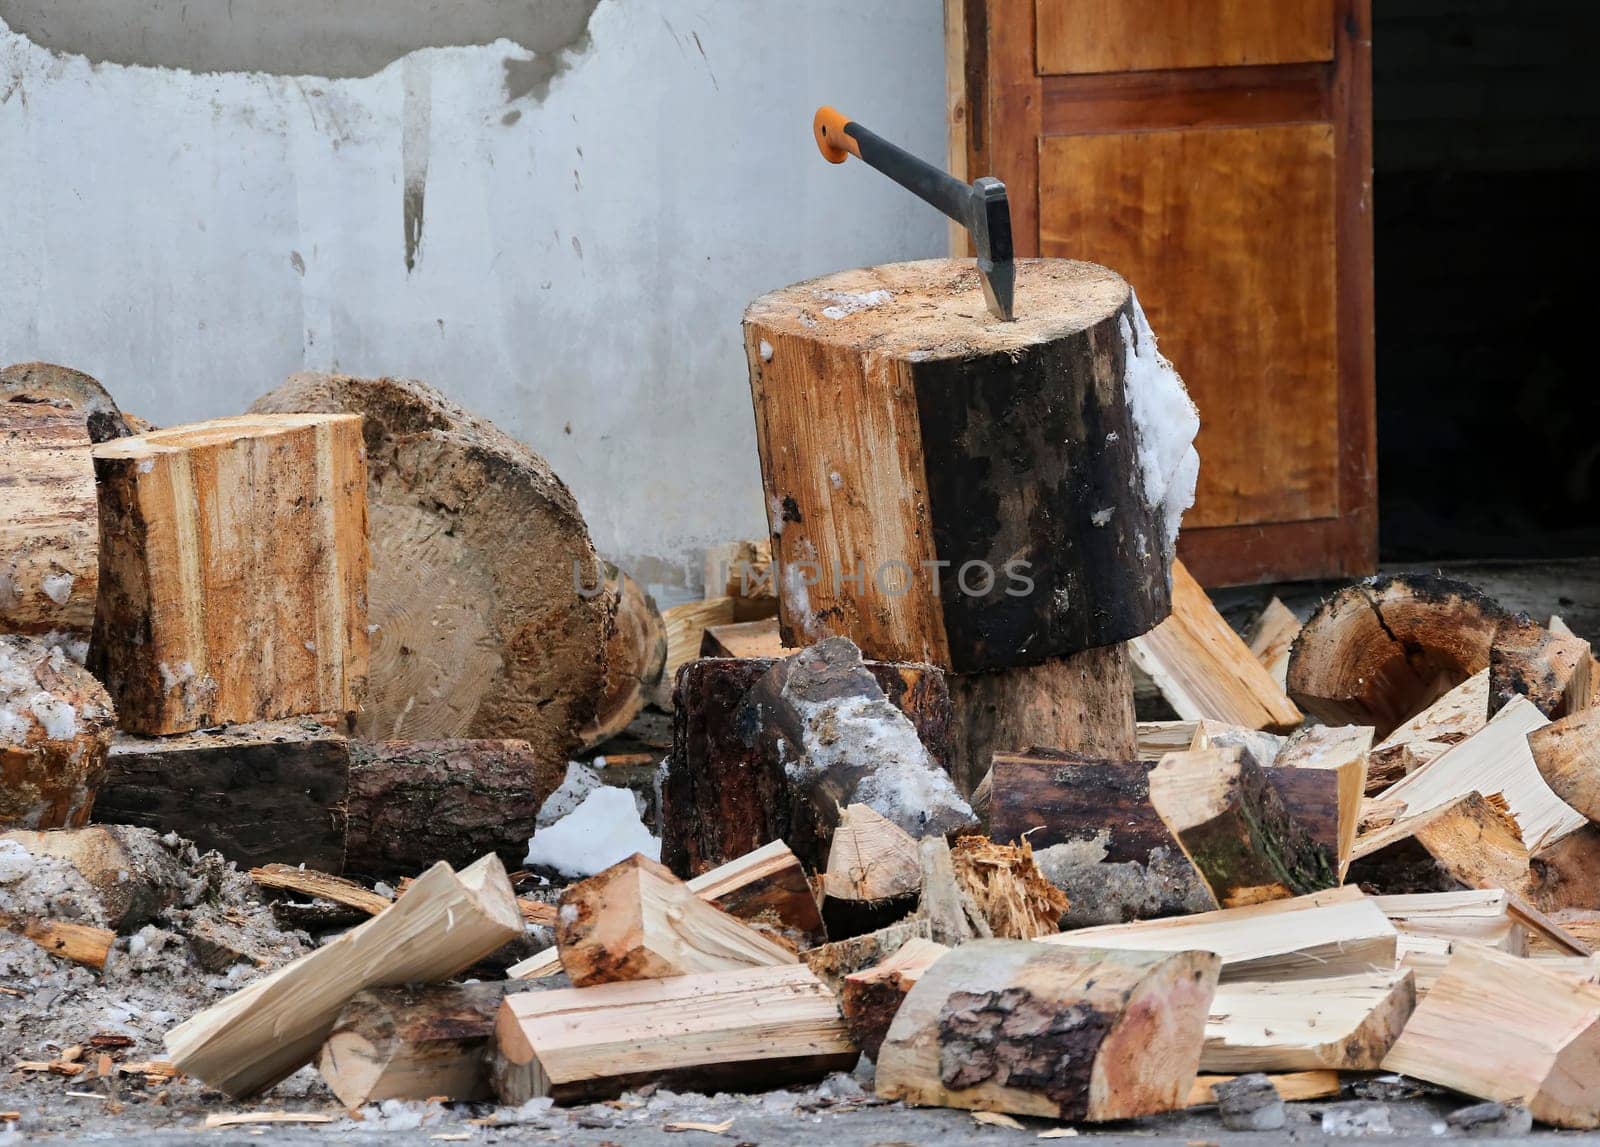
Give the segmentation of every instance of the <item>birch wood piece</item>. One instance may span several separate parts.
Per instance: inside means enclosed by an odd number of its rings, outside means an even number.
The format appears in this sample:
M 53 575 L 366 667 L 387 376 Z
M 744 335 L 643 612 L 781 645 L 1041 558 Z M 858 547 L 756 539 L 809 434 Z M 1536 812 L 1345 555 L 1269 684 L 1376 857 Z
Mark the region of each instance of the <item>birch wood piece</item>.
M 1328 724 L 1372 725 L 1381 739 L 1471 676 L 1487 668 L 1495 632 L 1506 614 L 1498 604 L 1467 583 L 1435 575 L 1410 574 L 1372 579 L 1346 587 L 1325 600 L 1307 621 L 1293 647 L 1288 673 L 1288 691 L 1298 704 Z
M 0 395 L 0 632 L 37 634 L 65 645 L 82 662 L 92 629 L 99 572 L 98 506 L 89 434 L 81 411 L 26 397 Z
M 1134 663 L 1150 677 L 1180 719 L 1210 718 L 1249 728 L 1286 732 L 1299 726 L 1304 716 L 1217 610 L 1204 590 L 1179 561 L 1172 563 L 1172 613 L 1163 623 L 1129 643 Z
M 615 606 L 576 500 L 543 458 L 487 421 L 463 409 L 433 388 L 417 381 L 299 373 L 252 405 L 252 412 L 345 412 L 363 415 L 372 560 L 368 620 L 374 626 L 370 684 L 356 731 L 370 739 L 514 738 L 527 740 L 541 759 L 564 761 L 579 745 L 578 732 L 593 718 L 604 686 L 604 651 Z
M 561 1103 L 606 1099 L 650 1082 L 677 1091 L 759 1090 L 818 1080 L 833 1071 L 851 1069 L 859 1056 L 833 996 L 805 966 L 751 967 L 733 971 L 508 995 L 496 1021 L 497 1066 L 493 1077 L 499 1101 L 516 1105 L 546 1095 Z
M 1074 947 L 1172 951 L 1192 949 L 1214 952 L 1222 958 L 1222 981 L 1320 978 L 1394 968 L 1397 933 L 1377 904 L 1354 886 L 1346 886 L 1295 898 L 1180 917 L 1082 929 L 1041 938 L 1034 942 Z
M 1552 791 L 1567 804 L 1593 822 L 1600 819 L 1600 709 L 1585 709 L 1527 733 L 1529 748 L 1540 774 Z
M 341 1103 L 350 1110 L 390 1098 L 418 1102 L 441 1098 L 451 1102 L 479 1101 L 491 1098 L 486 1059 L 498 1010 L 507 993 L 526 987 L 513 981 L 491 981 L 482 983 L 374 988 L 358 993 L 345 1004 L 317 1055 L 316 1068 Z
M 1149 775 L 1151 802 L 1222 908 L 1238 907 L 1310 893 L 1336 885 L 1338 862 L 1334 852 L 1316 843 L 1288 813 L 1280 796 L 1256 762 L 1236 748 L 1169 754 Z
M 368 987 L 435 982 L 457 973 L 523 933 L 522 919 L 503 866 L 492 853 L 457 874 L 443 862 L 426 871 L 400 898 L 373 919 L 213 1005 L 167 1033 L 165 1046 L 176 1067 L 237 1099 L 253 1094 L 279 1081 L 312 1058 L 326 1038 L 346 1001 Z
M 581 987 L 626 980 L 650 979 L 798 962 L 794 952 L 700 898 L 659 863 L 638 854 L 568 888 L 562 895 L 555 931 L 561 965 L 575 987 Z
M 915 937 L 881 962 L 845 977 L 840 998 L 841 1008 L 852 1037 L 865 1055 L 875 1061 L 895 1015 L 912 987 L 935 962 L 951 950 L 947 945 Z
M 957 1107 L 1088 1122 L 1130 1118 L 1184 1107 L 1197 1070 L 1207 1013 L 1219 974 L 1217 957 L 1196 950 L 1172 953 L 1053 949 L 1021 941 L 977 941 L 950 952 L 923 974 L 899 1008 L 877 1059 L 876 1094 L 914 1104 Z
M 40 829 L 81 826 L 88 821 L 102 778 L 115 719 L 111 699 L 98 680 L 59 648 L 40 639 L 18 635 L 0 635 L 0 828 Z
M 1524 1105 L 1538 1121 L 1561 1127 L 1591 1129 L 1600 1126 L 1600 1095 L 1592 1085 L 1595 1048 L 1600 1038 L 1600 985 L 1531 961 L 1465 943 L 1453 954 L 1443 974 L 1415 1010 L 1406 1028 L 1385 1059 L 1382 1067 L 1480 1098 Z
M 1416 990 L 1410 970 L 1392 970 L 1346 976 L 1278 982 L 1244 981 L 1221 984 L 1212 1002 L 1199 1069 L 1210 1072 L 1298 1071 L 1323 1069 L 1377 1071 L 1416 1005 Z
M 1013 752 L 1039 745 L 1113 759 L 1132 759 L 1136 742 L 1133 698 L 1127 644 L 1119 643 L 1026 666 L 981 673 L 946 675 L 953 711 L 951 774 L 965 793 L 977 788 L 997 752 Z
M 622 733 L 661 687 L 668 652 L 665 624 L 655 602 L 632 577 L 606 562 L 606 589 L 618 602 L 613 628 L 605 646 L 605 682 L 594 719 L 582 728 L 581 736 L 583 748 L 593 748 Z
M 107 442 L 94 448 L 101 514 L 102 583 L 95 625 L 94 666 L 117 703 L 120 728 L 147 736 L 183 732 L 206 726 L 357 709 L 365 688 L 368 658 L 366 477 L 359 418 L 341 415 L 260 415 L 216 420 Z
M 1192 460 L 1183 447 L 1145 475 L 1138 459 L 1140 427 L 1130 410 L 1125 371 L 1153 357 L 1130 333 L 1143 322 L 1126 281 L 1102 267 L 1054 259 L 1017 263 L 1017 322 L 996 323 L 969 311 L 974 269 L 964 261 L 932 260 L 849 271 L 781 289 L 756 300 L 745 312 L 745 338 L 771 532 L 780 570 L 780 615 L 787 644 L 801 644 L 836 634 L 851 636 L 874 658 L 925 661 L 962 673 L 1030 664 L 1126 640 L 1157 624 L 1169 608 L 1165 571 L 1172 552 L 1162 499 L 1185 501 Z
M 1255 619 L 1246 636 L 1246 642 L 1251 652 L 1281 687 L 1286 685 L 1288 663 L 1291 648 L 1302 627 L 1298 617 L 1275 595 Z
M 1468 678 L 1425 709 L 1396 728 L 1374 746 L 1368 758 L 1367 792 L 1370 796 L 1379 793 L 1483 728 L 1488 718 L 1489 671 L 1484 669 Z
M 958 883 L 987 923 L 994 938 L 1031 939 L 1059 931 L 1061 919 L 1070 907 L 1068 896 L 1046 879 L 1036 864 L 1031 846 L 1025 840 L 1019 845 L 998 844 L 978 836 L 961 837 L 951 854 Z
M 1524 613 L 1504 619 L 1498 627 L 1490 653 L 1489 711 L 1491 716 L 1516 696 L 1526 696 L 1545 716 L 1555 719 L 1588 709 L 1591 699 L 1591 652 L 1588 643 L 1574 636 L 1554 633 L 1535 623 Z

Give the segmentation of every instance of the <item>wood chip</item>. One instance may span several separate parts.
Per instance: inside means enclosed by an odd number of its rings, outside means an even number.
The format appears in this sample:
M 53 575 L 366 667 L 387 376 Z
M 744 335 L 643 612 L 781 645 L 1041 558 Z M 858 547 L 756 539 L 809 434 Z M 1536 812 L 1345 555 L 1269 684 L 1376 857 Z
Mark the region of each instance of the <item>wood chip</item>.
M 254 1112 L 217 1113 L 206 1116 L 202 1127 L 209 1128 L 254 1124 L 307 1123 L 318 1124 L 335 1122 L 335 1117 L 331 1115 L 305 1112 L 260 1111 Z
M 681 1121 L 669 1123 L 664 1126 L 664 1130 L 668 1132 L 680 1132 L 697 1131 L 715 1134 L 722 1134 L 729 1130 L 734 1123 L 731 1118 L 720 1123 Z
M 288 891 L 329 901 L 373 915 L 380 913 L 392 903 L 389 899 L 350 880 L 314 870 L 278 863 L 250 869 L 249 875 L 256 884 L 262 887 Z
M 975 1122 L 984 1125 L 1004 1127 L 1017 1130 L 1025 1130 L 1022 1124 L 1009 1115 L 1000 1112 L 984 1111 L 973 1111 L 972 1117 Z
M 1079 1135 L 1079 1131 L 1075 1128 L 1069 1127 L 1061 1127 L 1039 1132 L 1036 1137 L 1043 1139 L 1050 1139 L 1070 1137 L 1075 1137 Z

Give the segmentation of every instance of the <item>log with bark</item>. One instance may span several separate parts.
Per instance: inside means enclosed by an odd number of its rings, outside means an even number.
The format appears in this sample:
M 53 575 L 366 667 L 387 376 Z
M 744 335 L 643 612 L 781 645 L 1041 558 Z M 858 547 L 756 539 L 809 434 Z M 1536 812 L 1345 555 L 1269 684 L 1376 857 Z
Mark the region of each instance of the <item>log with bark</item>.
M 875 1060 L 895 1015 L 912 987 L 935 962 L 952 949 L 929 939 L 913 938 L 881 962 L 844 977 L 840 1000 L 841 1008 L 852 1037 L 865 1055 Z
M 623 732 L 660 689 L 667 658 L 666 627 L 653 598 L 630 576 L 606 562 L 606 588 L 618 603 L 614 623 L 605 651 L 605 680 L 594 719 L 583 728 L 581 735 L 583 748 L 593 748 Z
M 1156 626 L 1169 610 L 1167 572 L 1179 514 L 1191 499 L 1198 462 L 1189 441 L 1199 424 L 1178 377 L 1161 357 L 1127 282 L 1103 267 L 1059 260 L 1018 262 L 1016 323 L 992 323 L 969 307 L 976 272 L 966 261 L 936 260 L 849 271 L 781 289 L 754 301 L 745 313 L 745 336 L 785 640 L 793 645 L 848 634 L 873 657 L 929 662 L 963 673 L 1031 664 L 1125 640 Z M 1174 417 L 1157 426 L 1146 412 L 1157 403 Z
M 850 974 L 878 963 L 913 939 L 932 939 L 932 928 L 928 919 L 920 915 L 914 915 L 876 931 L 832 942 L 803 952 L 802 958 L 807 967 L 837 996 L 842 992 L 844 979 Z
M 1309 712 L 1329 724 L 1372 725 L 1381 740 L 1465 680 L 1488 667 L 1495 632 L 1507 615 L 1500 605 L 1469 584 L 1437 575 L 1412 574 L 1372 579 L 1346 587 L 1324 601 L 1307 622 L 1294 644 L 1287 676 L 1289 695 Z
M 1490 651 L 1489 710 L 1490 717 L 1517 696 L 1527 697 L 1545 716 L 1555 719 L 1589 708 L 1591 697 L 1591 653 L 1588 643 L 1574 636 L 1551 632 L 1522 613 L 1501 620 Z
M 1591 708 L 1577 712 L 1527 733 L 1529 749 L 1541 775 L 1552 791 L 1566 803 L 1592 821 L 1600 821 L 1600 709 Z
M 101 582 L 91 663 L 117 704 L 120 729 L 158 736 L 212 725 L 356 710 L 365 689 L 368 650 L 366 477 L 359 418 L 342 415 L 259 415 L 225 419 L 115 440 L 94 447 L 101 525 Z
M 851 1070 L 859 1055 L 832 993 L 804 966 L 787 965 L 514 994 L 503 1001 L 496 1023 L 497 1053 L 492 1078 L 500 1103 L 519 1104 L 547 1095 L 560 1104 L 612 1098 L 630 1088 L 653 1083 L 672 1090 L 754 1091 L 819 1080 L 830 1072 Z
M 0 635 L 0 828 L 51 828 L 81 826 L 88 821 L 103 776 L 115 719 L 111 699 L 98 681 L 59 647 L 34 637 Z
M 423 382 L 301 373 L 254 403 L 253 412 L 334 411 L 363 414 L 372 534 L 368 618 L 374 627 L 370 684 L 357 731 L 379 739 L 514 738 L 527 740 L 540 759 L 563 761 L 579 746 L 578 731 L 594 718 L 604 686 L 604 653 L 615 605 L 575 499 L 543 458 L 487 421 L 469 413 Z
M 1332 843 L 1340 879 L 1347 869 L 1359 826 L 1374 730 L 1369 726 L 1337 726 L 1313 725 L 1294 732 L 1274 760 L 1267 774 L 1291 812 L 1314 838 L 1324 844 Z M 1326 812 L 1332 809 L 1331 825 Z
M 76 411 L 92 442 L 98 443 L 140 432 L 150 428 L 140 420 L 124 414 L 104 386 L 90 375 L 63 365 L 40 362 L 15 363 L 0 369 L 0 403 L 18 400 L 40 402 Z
M 868 805 L 851 803 L 841 811 L 830 843 L 827 865 L 820 875 L 823 918 L 830 936 L 837 938 L 857 935 L 891 924 L 915 907 L 922 883 L 917 840 Z
M 1399 1035 L 1416 1004 L 1417 992 L 1410 970 L 1390 970 L 1355 975 L 1285 981 L 1238 981 L 1220 985 L 1213 1000 L 1200 1063 L 1203 1072 L 1249 1072 L 1317 1070 L 1376 1071 Z
M 1219 959 L 1206 951 L 1136 952 L 1053 948 L 1023 941 L 993 940 L 970 943 L 945 955 L 921 976 L 898 1009 L 877 1059 L 877 1095 L 910 1103 L 1008 1112 L 1077 1122 L 1125 1119 L 1184 1107 L 1198 1067 L 1208 1011 L 1217 983 Z

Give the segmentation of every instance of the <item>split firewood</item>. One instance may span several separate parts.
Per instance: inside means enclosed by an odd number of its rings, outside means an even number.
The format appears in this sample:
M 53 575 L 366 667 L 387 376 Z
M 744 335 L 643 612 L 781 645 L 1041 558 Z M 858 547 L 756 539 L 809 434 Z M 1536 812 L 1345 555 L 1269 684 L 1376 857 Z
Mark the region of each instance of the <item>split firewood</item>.
M 827 866 L 820 878 L 823 917 L 831 936 L 841 938 L 877 929 L 905 915 L 915 904 L 922 882 L 917 840 L 871 807 L 863 804 L 850 804 L 841 811 L 830 844 Z
M 1074 947 L 1173 951 L 1196 949 L 1217 953 L 1221 958 L 1223 981 L 1319 978 L 1394 968 L 1398 933 L 1375 902 L 1352 885 L 1294 898 L 1188 916 L 1082 929 L 1041 938 L 1034 942 Z
M 1180 719 L 1210 718 L 1245 727 L 1286 732 L 1302 724 L 1302 715 L 1283 689 L 1218 612 L 1208 596 L 1178 560 L 1172 563 L 1172 614 L 1157 627 L 1129 643 L 1134 661 L 1155 683 Z
M 1267 1077 L 1281 1098 L 1288 1103 L 1338 1096 L 1343 1088 L 1339 1072 L 1330 1070 L 1309 1071 L 1271 1074 Z M 1202 1074 L 1197 1077 L 1186 1106 L 1191 1108 L 1215 1105 L 1214 1086 L 1239 1078 L 1233 1075 Z
M 1199 751 L 1235 748 L 1247 755 L 1259 766 L 1264 768 L 1273 765 L 1287 743 L 1288 737 L 1266 731 L 1252 729 L 1207 718 L 1196 721 L 1191 743 L 1182 747 L 1180 751 Z
M 1552 633 L 1522 613 L 1504 619 L 1496 631 L 1490 655 L 1489 710 L 1491 716 L 1515 697 L 1526 696 L 1545 716 L 1556 719 L 1588 709 L 1592 690 L 1590 671 L 1592 656 L 1588 643 L 1576 637 Z
M 1488 721 L 1489 670 L 1484 669 L 1468 678 L 1421 712 L 1397 727 L 1373 748 L 1368 757 L 1367 793 L 1377 794 L 1441 755 L 1451 747 L 1480 731 Z
M 801 958 L 808 968 L 836 995 L 841 994 L 844 978 L 850 974 L 879 963 L 913 939 L 932 939 L 929 920 L 919 915 L 914 915 L 877 931 L 829 943 L 804 952 Z
M 765 709 L 753 692 L 782 661 L 755 659 L 698 659 L 685 668 L 678 685 L 673 731 L 673 747 L 662 786 L 663 861 L 680 875 L 691 875 L 736 859 L 772 841 L 785 839 L 813 871 L 826 866 L 826 840 L 815 841 L 816 819 L 806 792 L 794 789 L 781 752 L 789 752 L 789 742 L 776 723 L 796 715 L 789 701 Z M 937 768 L 948 760 L 952 712 L 943 674 L 932 667 L 867 661 L 863 678 L 845 664 L 823 674 L 843 677 L 840 689 L 856 689 L 867 713 L 883 712 L 872 703 L 872 687 L 909 721 L 913 734 Z M 796 822 L 811 826 L 812 835 L 801 845 Z
M 562 896 L 555 930 L 561 966 L 576 987 L 615 982 L 797 963 L 794 952 L 699 897 L 659 863 L 638 854 L 568 888 Z
M 508 866 L 522 863 L 539 808 L 564 778 L 564 760 L 540 755 L 526 740 L 447 739 L 436 741 L 351 742 L 347 812 L 346 869 L 370 876 L 390 878 L 415 873 L 442 859 L 456 866 L 494 850 Z
M 0 828 L 50 828 L 80 826 L 88 821 L 103 774 L 115 719 L 110 697 L 97 679 L 58 647 L 29 636 L 0 635 Z
M 1285 686 L 1291 647 L 1302 626 L 1297 616 L 1275 595 L 1255 619 L 1246 635 L 1246 642 L 1251 652 L 1280 686 Z
M 951 948 L 931 940 L 914 938 L 881 962 L 845 977 L 840 998 L 841 1008 L 852 1037 L 865 1055 L 875 1060 L 894 1017 L 908 992 L 927 970 Z
M 1519 888 L 1529 875 L 1529 854 L 1519 827 L 1504 798 L 1498 792 L 1487 797 L 1475 790 L 1412 816 L 1404 816 L 1357 839 L 1350 875 L 1362 884 L 1390 893 L 1426 890 L 1435 884 L 1431 870 L 1437 865 L 1454 883 L 1470 888 Z
M 346 857 L 345 810 L 351 754 L 346 738 L 315 721 L 299 719 L 226 726 L 159 738 L 120 733 L 113 738 L 95 811 L 98 820 L 178 833 L 204 851 L 214 849 L 242 867 L 288 862 L 333 872 L 343 871 Z
M 1593 655 L 1592 644 L 1585 642 L 1590 648 L 1588 675 L 1590 686 L 1590 695 L 1587 704 L 1578 707 L 1585 708 L 1600 705 L 1600 660 Z M 1553 634 L 1565 637 L 1577 637 L 1570 628 L 1559 615 L 1551 615 L 1546 628 Z
M 1490 947 L 1519 956 L 1527 955 L 1530 931 L 1509 914 L 1511 895 L 1501 888 L 1434 893 L 1378 896 L 1373 898 L 1398 931 L 1399 966 L 1414 973 L 1416 996 L 1422 998 L 1442 974 L 1453 949 L 1462 942 Z
M 542 456 L 420 381 L 299 373 L 252 405 L 252 412 L 345 412 L 363 415 L 372 560 L 367 613 L 373 628 L 369 684 L 356 731 L 372 739 L 525 738 L 540 759 L 565 760 L 579 745 L 578 731 L 593 719 L 604 684 L 604 650 L 615 600 L 605 592 L 603 572 L 576 501 Z
M 1337 885 L 1338 860 L 1334 852 L 1313 840 L 1291 816 L 1261 767 L 1237 748 L 1172 753 L 1149 773 L 1150 801 L 1221 907 L 1232 908 L 1306 894 Z
M 1285 981 L 1236 981 L 1219 985 L 1211 1006 L 1200 1064 L 1201 1070 L 1215 1072 L 1291 1071 L 1324 1069 L 1376 1071 L 1416 1006 L 1417 993 L 1410 970 L 1390 970 L 1336 977 Z
M 920 888 L 916 914 L 928 924 L 930 937 L 938 943 L 952 947 L 977 937 L 992 938 L 992 932 L 973 899 L 958 881 L 951 849 L 944 836 L 932 836 L 917 842 Z
M 835 996 L 804 966 L 745 967 L 730 971 L 508 995 L 495 1022 L 497 1052 L 491 1078 L 501 1104 L 517 1104 L 546 1095 L 561 1103 L 608 1099 L 632 1087 L 654 1082 L 678 1091 L 758 1090 L 818 1080 L 833 1071 L 850 1071 L 860 1054 L 843 1021 Z
M 954 715 L 950 772 L 964 793 L 979 786 L 996 753 L 1039 744 L 1111 759 L 1132 759 L 1135 746 L 1135 718 L 1127 643 L 1120 643 L 1031 664 L 984 672 L 946 675 Z
M 697 602 L 686 602 L 663 611 L 662 615 L 667 651 L 662 675 L 651 701 L 658 707 L 672 713 L 677 703 L 675 692 L 677 678 L 681 668 L 699 656 L 706 630 L 711 627 L 729 625 L 735 621 L 735 603 L 732 597 L 719 597 Z
M 357 709 L 365 689 L 368 650 L 366 476 L 359 417 L 339 415 L 258 415 L 224 419 L 115 440 L 93 448 L 101 522 L 101 583 L 91 662 L 116 702 L 120 729 L 158 736 L 213 725 Z
M 961 674 L 1008 668 L 1107 646 L 1146 632 L 1169 612 L 1167 577 L 1181 506 L 1187 502 L 1199 461 L 1189 441 L 1199 422 L 1176 374 L 1162 358 L 1125 280 L 1103 268 L 1056 259 L 1018 263 L 1018 298 L 1030 300 L 1019 324 L 994 324 L 950 306 L 974 284 L 970 261 L 934 260 L 854 270 L 773 291 L 745 311 L 745 339 L 785 637 L 792 645 L 847 633 L 874 657 L 928 662 Z M 1159 426 L 1140 422 L 1134 408 L 1148 399 L 1167 411 Z M 892 403 L 880 400 L 887 377 L 902 381 Z M 1005 417 L 994 417 L 993 395 L 1005 395 Z
M 992 771 L 991 836 L 997 843 L 1029 842 L 1040 870 L 1070 901 L 1062 926 L 1072 928 L 1200 912 L 1216 907 L 1214 899 L 1149 801 L 1149 763 L 1141 761 L 1095 760 L 1076 754 L 1037 749 L 1027 753 L 995 755 Z
M 1193 1084 L 1219 967 L 1218 957 L 1203 951 L 1160 952 L 1084 951 L 1009 940 L 968 943 L 941 958 L 919 978 L 898 1009 L 877 1059 L 876 1090 L 879 1097 L 917 1104 L 1004 1111 L 1076 1122 L 1124 1119 L 1183 1107 Z
M 80 662 L 84 659 L 94 619 L 99 555 L 98 513 L 91 440 L 81 411 L 27 395 L 0 395 L 0 458 L 4 459 L 0 480 L 0 632 L 37 634 L 52 644 L 62 644 Z
M 1314 839 L 1326 844 L 1331 837 L 1341 880 L 1347 868 L 1360 823 L 1373 730 L 1370 726 L 1338 726 L 1316 725 L 1297 730 L 1284 745 L 1266 774 L 1290 811 Z M 1334 813 L 1331 826 L 1326 815 L 1329 809 Z
M 1568 934 L 1574 937 L 1592 950 L 1600 950 L 1600 909 L 1572 909 L 1558 909 L 1550 914 L 1550 919 Z M 1536 956 L 1568 955 L 1566 946 L 1555 942 L 1537 933 L 1529 933 L 1528 954 Z
M 51 955 L 95 969 L 104 969 L 117 935 L 114 930 L 67 921 L 22 918 L 0 912 L 0 929 L 18 932 Z
M 1600 906 L 1600 825 L 1589 823 L 1578 830 L 1557 840 L 1534 849 L 1529 859 L 1529 873 L 1525 891 L 1530 900 L 1546 912 Z
M 660 688 L 668 654 L 665 624 L 653 598 L 630 576 L 606 562 L 606 588 L 618 603 L 613 629 L 606 643 L 604 686 L 594 718 L 581 733 L 583 748 L 593 748 L 623 732 Z
M 806 950 L 826 943 L 827 937 L 811 884 L 798 860 L 782 841 L 775 841 L 687 882 L 687 887 L 695 894 L 795 950 Z M 536 979 L 563 971 L 557 948 L 553 947 L 507 969 L 509 978 Z
M 1466 583 L 1435 575 L 1412 574 L 1372 579 L 1343 588 L 1323 602 L 1307 622 L 1294 644 L 1287 676 L 1289 695 L 1308 711 L 1328 724 L 1372 725 L 1381 739 L 1471 676 L 1487 668 L 1496 629 L 1507 614 L 1497 603 Z
M 11 841 L 36 857 L 51 857 L 69 863 L 92 889 L 105 924 L 115 932 L 132 932 L 155 919 L 163 909 L 181 902 L 192 879 L 174 853 L 163 847 L 154 835 L 128 826 L 98 824 L 77 828 L 42 831 L 14 830 L 0 833 L 0 841 Z
M 783 645 L 776 617 L 768 619 L 709 626 L 704 631 L 698 656 L 704 658 L 780 658 L 788 656 L 797 651 Z
M 498 1010 L 507 994 L 527 987 L 515 981 L 490 981 L 481 983 L 373 988 L 358 993 L 345 1004 L 317 1055 L 317 1069 L 341 1103 L 352 1110 L 387 1098 L 419 1102 L 442 1098 L 451 1101 L 477 1101 L 491 1098 L 486 1061 Z
M 1527 735 L 1529 748 L 1540 774 L 1553 792 L 1567 804 L 1593 822 L 1600 821 L 1600 709 L 1591 708 L 1577 712 L 1534 730 Z
M 1600 1096 L 1592 1085 L 1593 1050 L 1600 1025 L 1600 985 L 1530 960 L 1465 943 L 1456 949 L 1442 975 L 1423 999 L 1383 1063 L 1383 1070 L 1397 1072 L 1477 1097 L 1525 1106 L 1539 1121 L 1559 1127 L 1590 1129 L 1600 1126 Z
M 0 403 L 16 401 L 33 401 L 74 410 L 85 427 L 91 442 L 98 443 L 144 431 L 132 425 L 141 421 L 124 414 L 101 383 L 89 375 L 66 366 L 41 362 L 16 363 L 0 369 Z
M 1067 895 L 1048 881 L 1037 867 L 1031 846 L 1025 838 L 1020 845 L 998 844 L 979 836 L 961 837 L 952 853 L 957 881 L 976 906 L 995 938 L 1030 939 L 1059 932 L 1061 919 L 1070 907 Z
M 728 597 L 734 600 L 735 625 L 777 617 L 778 607 L 775 586 L 776 568 L 773 563 L 771 539 L 764 538 L 709 546 L 704 555 L 704 595 L 706 599 Z M 725 654 L 731 656 L 746 656 L 759 654 Z
M 1192 748 L 1195 735 L 1202 722 L 1196 720 L 1137 721 L 1136 730 L 1136 757 L 1140 760 L 1156 763 L 1169 752 L 1182 751 Z
M 393 902 L 390 898 L 350 880 L 315 870 L 278 863 L 252 868 L 249 873 L 252 880 L 261 887 L 283 891 L 333 902 L 376 916 L 386 910 Z
M 426 871 L 403 896 L 372 919 L 213 1005 L 167 1033 L 166 1044 L 171 1060 L 181 1070 L 236 1098 L 253 1094 L 282 1079 L 315 1056 L 348 999 L 367 987 L 435 982 L 451 976 L 523 934 L 523 924 L 502 863 L 491 853 L 458 874 L 443 862 Z

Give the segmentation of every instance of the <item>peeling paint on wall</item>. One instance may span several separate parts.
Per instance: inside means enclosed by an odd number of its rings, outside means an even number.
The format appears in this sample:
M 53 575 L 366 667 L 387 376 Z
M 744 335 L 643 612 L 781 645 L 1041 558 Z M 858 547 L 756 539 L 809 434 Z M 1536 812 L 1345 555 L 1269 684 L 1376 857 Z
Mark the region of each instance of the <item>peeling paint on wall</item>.
M 405 263 L 408 273 L 414 270 L 423 232 L 432 112 L 431 65 L 425 53 L 406 56 L 402 66 L 402 172 Z

